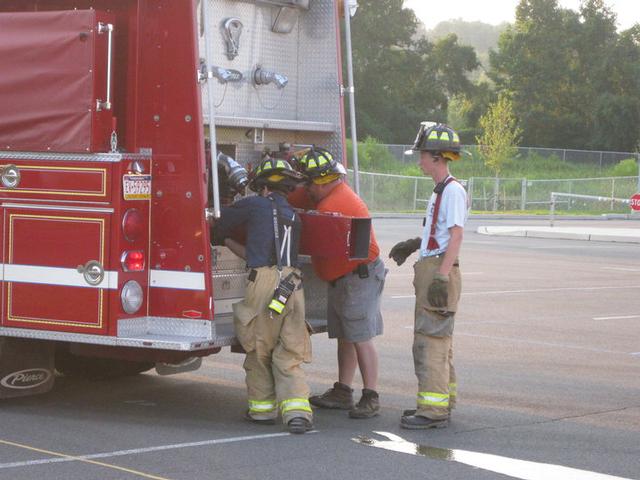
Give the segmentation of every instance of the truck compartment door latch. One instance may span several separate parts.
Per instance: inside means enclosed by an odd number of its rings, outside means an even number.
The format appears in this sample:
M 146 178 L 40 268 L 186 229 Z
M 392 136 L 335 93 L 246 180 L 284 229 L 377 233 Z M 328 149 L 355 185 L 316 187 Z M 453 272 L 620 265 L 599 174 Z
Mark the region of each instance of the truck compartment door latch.
M 78 265 L 77 269 L 78 273 L 83 274 L 85 280 L 89 285 L 93 286 L 97 286 L 103 281 L 105 274 L 104 268 L 101 263 L 95 260 L 90 260 L 84 265 Z

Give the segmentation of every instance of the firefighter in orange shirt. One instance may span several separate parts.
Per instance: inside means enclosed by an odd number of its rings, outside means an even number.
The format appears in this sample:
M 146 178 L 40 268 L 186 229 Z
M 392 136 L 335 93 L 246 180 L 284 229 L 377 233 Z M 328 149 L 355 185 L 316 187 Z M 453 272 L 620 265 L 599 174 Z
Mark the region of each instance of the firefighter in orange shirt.
M 349 418 L 369 418 L 379 414 L 379 397 L 377 392 L 378 366 L 378 357 L 373 338 L 383 333 L 383 324 L 380 309 L 380 299 L 387 271 L 379 255 L 379 248 L 372 229 L 368 259 L 353 261 L 340 258 L 312 258 L 314 269 L 318 276 L 329 283 L 328 298 L 328 337 L 338 339 L 338 381 L 323 394 L 310 397 L 310 403 L 317 407 L 349 410 Z M 304 188 L 299 188 L 289 196 L 290 203 L 295 207 L 311 208 L 323 212 L 334 212 L 353 217 L 370 217 L 369 212 L 365 204 L 345 182 L 346 169 L 327 150 L 314 147 L 299 159 L 300 170 L 310 178 Z M 363 382 L 362 397 L 354 406 L 352 384 L 358 366 Z

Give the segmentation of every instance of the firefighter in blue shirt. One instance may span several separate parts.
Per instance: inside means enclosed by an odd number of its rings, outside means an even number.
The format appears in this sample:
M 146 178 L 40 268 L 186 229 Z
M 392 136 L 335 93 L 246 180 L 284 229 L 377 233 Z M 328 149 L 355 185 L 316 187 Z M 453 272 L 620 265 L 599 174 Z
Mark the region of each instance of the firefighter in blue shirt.
M 304 302 L 301 273 L 297 266 L 300 223 L 294 210 L 287 201 L 286 195 L 306 178 L 294 170 L 286 161 L 267 157 L 260 164 L 248 186 L 259 195 L 242 198 L 230 206 L 223 208 L 221 218 L 215 226 L 215 236 L 225 238 L 225 244 L 233 251 L 246 259 L 249 273 L 244 300 L 233 305 L 236 335 L 247 355 L 244 364 L 248 394 L 248 408 L 245 418 L 256 423 L 274 424 L 280 409 L 283 421 L 291 433 L 304 433 L 312 428 L 312 412 L 308 401 L 309 391 L 301 364 L 311 360 L 311 346 L 304 315 Z M 248 236 L 244 247 L 228 237 L 236 227 L 244 227 Z

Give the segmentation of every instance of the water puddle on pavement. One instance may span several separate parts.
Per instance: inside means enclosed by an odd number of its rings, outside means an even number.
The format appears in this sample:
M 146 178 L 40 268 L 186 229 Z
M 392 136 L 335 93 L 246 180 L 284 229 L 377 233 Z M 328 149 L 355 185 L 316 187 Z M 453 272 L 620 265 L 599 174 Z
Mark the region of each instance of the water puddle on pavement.
M 424 457 L 434 460 L 452 461 L 481 469 L 498 473 L 523 480 L 633 480 L 631 479 L 555 465 L 522 460 L 490 454 L 454 449 L 447 449 L 421 445 L 407 441 L 401 437 L 392 433 L 375 431 L 376 434 L 386 438 L 388 440 L 380 440 L 364 436 L 360 436 L 351 440 L 361 445 Z

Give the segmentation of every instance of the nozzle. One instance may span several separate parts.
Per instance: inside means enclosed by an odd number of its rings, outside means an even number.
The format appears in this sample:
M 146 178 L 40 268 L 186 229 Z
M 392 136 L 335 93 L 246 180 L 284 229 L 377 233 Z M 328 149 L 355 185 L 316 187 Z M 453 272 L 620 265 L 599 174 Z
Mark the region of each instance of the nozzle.
M 211 70 L 211 75 L 216 78 L 217 78 L 220 83 L 225 84 L 229 82 L 240 82 L 243 78 L 243 74 L 239 71 L 231 69 L 226 69 L 221 67 L 213 66 Z
M 254 83 L 257 85 L 265 85 L 270 83 L 274 83 L 278 89 L 283 89 L 288 83 L 288 78 L 286 75 L 271 71 L 265 70 L 258 66 L 255 70 L 253 76 Z
M 224 170 L 230 185 L 236 192 L 241 193 L 243 192 L 249 183 L 248 174 L 245 168 L 238 163 L 231 157 L 220 152 L 219 152 L 217 157 L 218 163 Z

